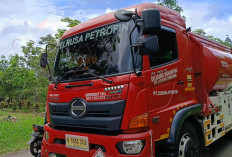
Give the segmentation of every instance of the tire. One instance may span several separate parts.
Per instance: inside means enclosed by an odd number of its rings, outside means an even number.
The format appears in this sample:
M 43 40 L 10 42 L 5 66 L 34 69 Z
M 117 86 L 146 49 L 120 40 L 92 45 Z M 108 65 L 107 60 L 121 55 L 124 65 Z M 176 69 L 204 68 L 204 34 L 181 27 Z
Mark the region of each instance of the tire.
M 175 156 L 178 157 L 199 157 L 200 151 L 199 145 L 199 141 L 197 135 L 197 134 L 194 127 L 191 122 L 188 122 L 184 123 L 182 128 L 178 137 L 178 139 L 175 145 L 176 146 L 175 151 Z
M 37 140 L 35 140 L 31 142 L 30 147 L 30 151 L 33 156 L 37 157 L 41 152 L 41 146 L 39 145 L 39 141 Z

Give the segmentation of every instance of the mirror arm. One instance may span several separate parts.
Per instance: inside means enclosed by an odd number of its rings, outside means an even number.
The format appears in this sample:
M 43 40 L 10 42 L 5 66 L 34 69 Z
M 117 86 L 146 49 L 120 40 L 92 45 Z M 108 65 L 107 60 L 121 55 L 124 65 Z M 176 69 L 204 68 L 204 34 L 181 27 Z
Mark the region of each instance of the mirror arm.
M 48 63 L 48 59 L 46 59 L 47 64 L 49 72 L 49 79 L 51 82 L 52 76 L 49 64 Z M 52 44 L 47 44 L 46 47 L 46 53 L 47 57 L 48 55 L 47 51 L 48 52 L 47 50 L 49 45 L 51 46 L 55 46 Z
M 130 41 L 130 43 L 131 47 L 130 45 L 131 50 L 132 62 L 132 64 L 134 73 L 138 76 L 138 74 L 136 70 L 134 58 L 133 47 L 135 47 L 135 45 L 132 45 L 132 37 L 131 39 L 132 33 L 133 33 L 135 29 L 137 24 L 135 22 L 135 25 L 130 33 L 129 37 Z
M 132 34 L 137 26 L 137 22 L 138 22 L 141 20 L 138 21 L 137 18 L 138 18 L 137 11 L 137 7 L 135 10 L 135 17 L 133 19 L 135 24 L 133 28 L 130 33 L 129 37 L 131 50 L 132 60 L 132 64 L 134 73 L 138 76 L 141 76 L 142 75 L 141 71 L 136 71 L 136 69 L 134 59 L 133 47 L 135 47 L 135 45 L 132 45 L 132 37 L 131 39 L 132 35 Z

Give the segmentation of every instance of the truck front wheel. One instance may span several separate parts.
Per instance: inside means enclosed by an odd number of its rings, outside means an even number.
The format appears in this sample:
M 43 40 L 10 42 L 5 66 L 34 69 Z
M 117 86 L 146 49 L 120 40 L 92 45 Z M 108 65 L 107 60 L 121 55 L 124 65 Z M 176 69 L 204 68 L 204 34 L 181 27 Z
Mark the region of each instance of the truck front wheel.
M 188 122 L 183 125 L 183 126 L 178 137 L 175 153 L 177 157 L 199 157 L 199 146 L 197 134 L 193 125 L 189 122 Z

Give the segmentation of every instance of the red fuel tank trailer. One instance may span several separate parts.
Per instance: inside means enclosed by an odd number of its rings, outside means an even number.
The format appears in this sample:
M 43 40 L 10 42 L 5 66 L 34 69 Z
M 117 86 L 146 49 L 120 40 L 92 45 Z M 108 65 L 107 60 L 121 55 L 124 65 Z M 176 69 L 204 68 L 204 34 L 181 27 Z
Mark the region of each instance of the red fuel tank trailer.
M 163 156 L 198 157 L 203 149 L 223 136 L 232 129 L 232 85 L 232 49 L 191 33 L 189 29 L 186 29 L 185 22 L 178 12 L 153 3 L 145 3 L 104 15 L 80 24 L 67 31 L 62 37 L 58 47 L 54 68 L 54 72 L 47 96 L 47 115 L 48 123 L 44 126 L 45 132 L 42 144 L 41 156 L 73 157 L 112 156 Z M 46 52 L 41 59 L 41 66 L 46 67 Z

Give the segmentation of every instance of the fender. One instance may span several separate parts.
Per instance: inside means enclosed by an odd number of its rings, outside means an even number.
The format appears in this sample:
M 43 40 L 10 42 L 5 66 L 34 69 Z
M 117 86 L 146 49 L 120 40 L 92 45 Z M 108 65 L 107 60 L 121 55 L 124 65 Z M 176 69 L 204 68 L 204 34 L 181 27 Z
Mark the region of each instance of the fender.
M 175 115 L 173 119 L 173 120 L 170 131 L 169 138 L 167 141 L 167 143 L 172 145 L 173 143 L 174 145 L 178 137 L 180 131 L 185 120 L 189 117 L 193 115 L 195 115 L 201 112 L 202 108 L 202 105 L 200 104 L 194 104 L 196 105 L 192 105 L 184 108 L 178 111 Z

